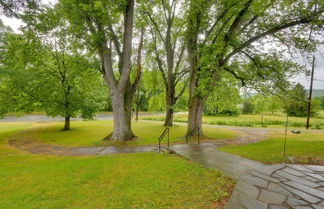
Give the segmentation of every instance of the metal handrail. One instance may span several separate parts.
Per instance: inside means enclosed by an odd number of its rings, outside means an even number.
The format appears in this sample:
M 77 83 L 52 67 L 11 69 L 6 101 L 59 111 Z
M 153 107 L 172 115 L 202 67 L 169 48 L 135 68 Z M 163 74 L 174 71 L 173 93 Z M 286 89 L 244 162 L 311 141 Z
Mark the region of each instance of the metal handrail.
M 200 129 L 201 128 L 197 127 L 195 128 L 191 131 L 189 135 L 186 136 L 186 143 L 188 143 L 188 139 L 192 136 L 197 132 L 198 134 L 198 144 L 200 144 Z
M 163 133 L 162 133 L 158 139 L 159 143 L 159 148 L 158 149 L 160 153 L 161 142 L 167 133 L 168 135 L 168 148 L 170 144 L 169 141 L 169 133 L 170 129 L 168 128 L 166 128 Z

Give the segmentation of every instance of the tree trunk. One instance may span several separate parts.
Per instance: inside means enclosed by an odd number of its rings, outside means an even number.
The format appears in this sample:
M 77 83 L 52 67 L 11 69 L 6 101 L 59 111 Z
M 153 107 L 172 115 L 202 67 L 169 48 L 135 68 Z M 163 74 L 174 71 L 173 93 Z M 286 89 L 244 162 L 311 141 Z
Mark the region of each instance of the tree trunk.
M 169 82 L 168 89 L 170 89 L 166 91 L 166 114 L 164 124 L 164 126 L 172 126 L 173 124 L 173 117 L 174 113 L 173 109 L 175 104 L 175 95 L 174 93 L 175 91 L 173 83 L 170 81 L 173 79 L 168 79 L 170 80 Z
M 135 120 L 138 121 L 139 105 L 136 105 L 136 114 L 135 112 L 136 116 L 135 114 Z
M 114 130 L 113 132 L 107 139 L 111 140 L 122 141 L 132 140 L 135 136 L 131 128 L 131 109 L 133 96 L 131 88 L 126 88 L 126 92 L 122 93 L 118 91 L 113 94 L 112 97 L 113 114 L 114 120 Z
M 189 135 L 194 129 L 198 127 L 200 135 L 203 135 L 202 126 L 203 105 L 203 100 L 201 97 L 197 96 L 191 96 L 189 100 L 189 109 L 188 122 L 187 131 L 186 135 Z
M 173 117 L 174 113 L 172 107 L 167 107 L 165 119 L 164 126 L 172 126 L 173 124 Z
M 65 131 L 70 130 L 70 115 L 65 117 L 65 122 L 63 130 Z

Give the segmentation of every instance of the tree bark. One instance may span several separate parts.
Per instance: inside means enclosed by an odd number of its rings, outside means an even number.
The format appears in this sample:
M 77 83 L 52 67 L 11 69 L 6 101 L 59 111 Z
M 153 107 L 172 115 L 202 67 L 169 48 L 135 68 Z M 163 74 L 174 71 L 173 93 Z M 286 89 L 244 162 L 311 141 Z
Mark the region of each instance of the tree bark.
M 200 15 L 199 11 L 195 9 L 195 5 L 194 1 L 190 1 L 190 16 L 188 24 L 187 35 L 188 39 L 187 40 L 187 46 L 188 60 L 190 68 L 189 96 L 188 109 L 189 113 L 188 118 L 188 123 L 186 136 L 191 134 L 192 131 L 198 126 L 201 135 L 203 135 L 202 126 L 203 98 L 199 94 L 196 89 L 198 86 L 198 74 L 199 70 L 198 63 L 199 58 L 198 55 L 198 48 L 197 44 L 198 40 L 198 33 L 200 26 Z
M 171 107 L 167 107 L 165 119 L 164 124 L 164 126 L 173 126 L 173 117 L 174 113 L 172 108 Z
M 165 117 L 164 126 L 172 126 L 173 124 L 173 115 L 174 113 L 173 109 L 176 102 L 175 93 L 175 87 L 173 84 L 172 79 L 174 78 L 169 78 L 167 79 L 171 81 L 168 81 L 169 86 L 168 84 L 165 97 L 166 105 L 166 113 Z M 171 77 L 170 75 L 169 77 Z
M 70 130 L 70 115 L 65 117 L 65 122 L 63 130 L 65 131 Z
M 112 98 L 113 113 L 114 121 L 114 129 L 113 133 L 109 136 L 106 139 L 120 141 L 125 141 L 133 139 L 135 136 L 132 130 L 131 125 L 131 109 L 133 96 L 132 91 L 132 89 L 128 88 L 127 88 L 125 93 L 122 93 L 118 91 L 113 93 Z
M 203 135 L 202 126 L 203 105 L 203 100 L 201 97 L 197 96 L 192 96 L 194 97 L 190 97 L 189 102 L 189 109 L 188 122 L 187 131 L 186 135 L 189 135 L 195 128 L 199 128 L 199 134 L 202 135 Z
M 139 106 L 136 106 L 135 120 L 138 121 L 138 116 L 139 110 Z
M 177 25 L 175 25 L 176 10 L 171 9 L 176 7 L 173 2 L 171 6 L 169 1 L 161 1 L 162 5 L 164 14 L 164 20 L 162 16 L 156 18 L 162 21 L 166 21 L 161 26 L 149 12 L 148 15 L 154 27 L 158 37 L 160 38 L 166 55 L 160 55 L 159 51 L 157 46 L 158 44 L 157 38 L 151 30 L 152 36 L 154 43 L 155 41 L 154 49 L 159 70 L 160 70 L 166 90 L 165 98 L 166 110 L 165 118 L 164 122 L 164 126 L 172 126 L 173 124 L 174 106 L 177 102 L 178 98 L 181 97 L 185 90 L 186 84 L 177 96 L 176 93 L 176 87 L 182 76 L 186 75 L 186 71 L 182 64 L 182 59 L 184 55 L 185 45 L 178 40 L 179 36 L 179 32 L 183 29 Z M 162 27 L 167 30 L 161 30 Z M 176 53 L 178 56 L 174 57 Z
M 99 32 L 101 36 L 101 44 L 99 48 L 99 53 L 101 57 L 103 66 L 103 73 L 108 84 L 111 92 L 114 123 L 114 129 L 112 134 L 105 138 L 110 140 L 123 141 L 131 140 L 135 137 L 131 128 L 131 110 L 134 93 L 137 85 L 131 85 L 130 76 L 132 65 L 132 58 L 131 60 L 132 52 L 133 26 L 134 8 L 135 0 L 128 0 L 124 17 L 124 29 L 122 41 L 122 51 L 120 51 L 120 45 L 116 35 L 113 40 L 112 40 L 105 36 L 105 32 L 103 27 L 98 27 Z M 114 43 L 119 59 L 118 68 L 120 75 L 118 80 L 115 76 L 113 66 L 112 49 L 112 43 Z M 112 25 L 110 25 L 111 32 L 113 32 Z M 97 22 L 97 26 L 101 26 L 101 24 Z

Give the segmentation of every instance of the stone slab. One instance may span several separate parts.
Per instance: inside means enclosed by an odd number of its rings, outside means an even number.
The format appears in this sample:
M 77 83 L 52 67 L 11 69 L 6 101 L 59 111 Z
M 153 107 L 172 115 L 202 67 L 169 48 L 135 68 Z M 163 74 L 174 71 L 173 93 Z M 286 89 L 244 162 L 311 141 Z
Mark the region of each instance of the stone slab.
M 271 204 L 281 205 L 286 199 L 286 196 L 282 195 L 278 193 L 273 192 L 263 189 L 262 189 L 259 195 L 258 201 L 259 200 L 266 203 Z

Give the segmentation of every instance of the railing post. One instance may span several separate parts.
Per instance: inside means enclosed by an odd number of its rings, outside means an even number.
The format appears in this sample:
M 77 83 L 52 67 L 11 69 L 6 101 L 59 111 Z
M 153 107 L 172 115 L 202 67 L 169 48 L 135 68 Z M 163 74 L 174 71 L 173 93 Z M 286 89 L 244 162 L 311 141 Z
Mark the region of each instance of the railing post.
M 169 128 L 168 130 L 168 148 L 170 143 L 169 140 Z
M 160 153 L 160 138 L 159 140 L 159 149 L 158 149 Z
M 200 144 L 200 128 L 196 129 L 198 130 L 198 144 Z

